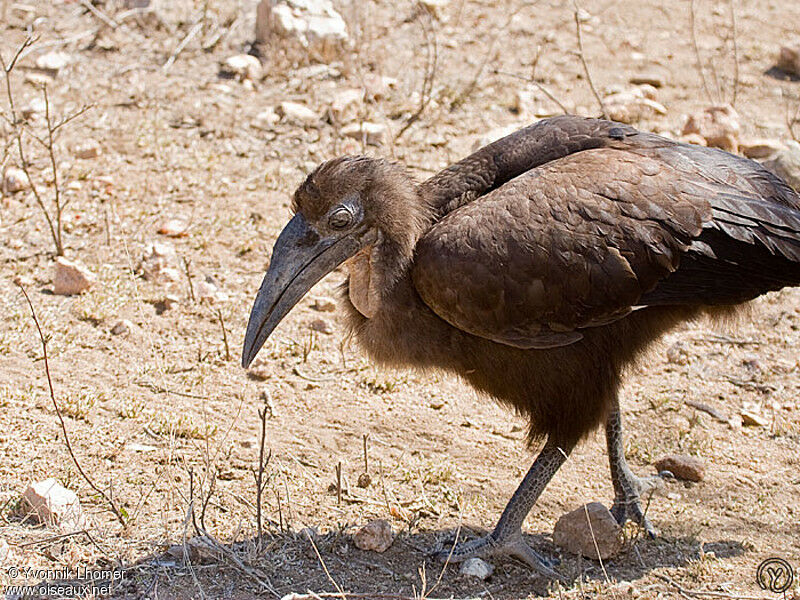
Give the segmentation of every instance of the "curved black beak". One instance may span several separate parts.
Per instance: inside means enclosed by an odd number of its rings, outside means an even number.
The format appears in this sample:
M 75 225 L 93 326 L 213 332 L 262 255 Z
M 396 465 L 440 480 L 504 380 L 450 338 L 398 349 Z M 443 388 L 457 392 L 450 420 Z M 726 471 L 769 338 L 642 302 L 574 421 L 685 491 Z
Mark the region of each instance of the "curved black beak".
M 270 264 L 255 300 L 248 322 L 242 354 L 242 366 L 247 368 L 274 329 L 291 309 L 308 291 L 316 283 L 359 250 L 360 244 L 354 236 L 348 235 L 336 238 L 322 238 L 308 224 L 302 214 L 298 213 L 293 217 L 280 234 L 274 246 Z

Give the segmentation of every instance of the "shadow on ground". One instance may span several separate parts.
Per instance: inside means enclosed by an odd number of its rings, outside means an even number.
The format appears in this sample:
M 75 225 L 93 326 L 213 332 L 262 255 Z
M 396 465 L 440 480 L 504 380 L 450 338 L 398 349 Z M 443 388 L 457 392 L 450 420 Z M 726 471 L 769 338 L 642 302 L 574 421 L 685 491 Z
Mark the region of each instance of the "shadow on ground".
M 401 599 L 406 598 L 474 598 L 515 599 L 548 594 L 552 584 L 512 559 L 494 559 L 494 574 L 484 581 L 459 574 L 457 565 L 449 565 L 442 574 L 442 564 L 433 559 L 430 552 L 444 547 L 455 534 L 454 530 L 398 535 L 391 547 L 382 554 L 356 549 L 348 533 L 335 532 L 314 536 L 312 544 L 305 533 L 287 533 L 264 537 L 260 550 L 255 539 L 224 545 L 206 544 L 199 537 L 183 546 L 175 546 L 166 552 L 145 557 L 127 569 L 124 581 L 114 590 L 113 597 L 121 599 L 150 599 L 286 597 L 296 593 L 308 598 L 342 596 L 343 590 L 349 598 Z M 584 588 L 610 580 L 636 583 L 655 569 L 689 566 L 701 556 L 701 544 L 694 538 L 633 539 L 628 543 L 624 552 L 603 564 L 564 553 L 545 535 L 526 536 L 530 545 L 546 557 L 560 560 L 558 570 L 576 585 L 580 579 Z M 739 542 L 720 540 L 702 545 L 702 552 L 712 552 L 721 560 L 743 554 L 746 550 Z M 469 532 L 461 537 L 471 537 L 476 534 Z

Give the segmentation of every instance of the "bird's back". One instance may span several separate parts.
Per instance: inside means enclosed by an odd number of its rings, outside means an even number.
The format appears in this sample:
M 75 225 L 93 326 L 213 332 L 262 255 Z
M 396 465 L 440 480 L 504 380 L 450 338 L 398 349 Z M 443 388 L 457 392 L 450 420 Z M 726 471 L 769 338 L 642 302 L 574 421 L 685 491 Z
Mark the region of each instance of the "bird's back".
M 783 182 L 756 163 L 715 149 L 689 146 L 607 121 L 564 117 L 536 124 L 481 150 L 424 184 L 437 192 L 443 216 L 418 243 L 413 278 L 420 296 L 439 316 L 460 329 L 505 344 L 525 348 L 546 348 L 574 343 L 582 338 L 584 329 L 604 325 L 643 307 L 658 305 L 733 305 L 785 286 L 800 284 L 800 197 Z

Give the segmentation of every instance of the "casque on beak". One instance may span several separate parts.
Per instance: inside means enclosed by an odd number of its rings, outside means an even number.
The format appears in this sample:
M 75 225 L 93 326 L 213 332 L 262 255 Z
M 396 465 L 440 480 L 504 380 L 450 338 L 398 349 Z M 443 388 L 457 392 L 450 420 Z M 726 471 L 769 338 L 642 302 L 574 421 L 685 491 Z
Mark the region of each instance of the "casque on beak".
M 297 213 L 281 232 L 274 246 L 270 264 L 257 295 L 248 322 L 242 354 L 242 366 L 247 368 L 270 335 L 283 318 L 311 287 L 359 250 L 361 245 L 355 235 L 321 237 L 308 223 L 302 214 Z

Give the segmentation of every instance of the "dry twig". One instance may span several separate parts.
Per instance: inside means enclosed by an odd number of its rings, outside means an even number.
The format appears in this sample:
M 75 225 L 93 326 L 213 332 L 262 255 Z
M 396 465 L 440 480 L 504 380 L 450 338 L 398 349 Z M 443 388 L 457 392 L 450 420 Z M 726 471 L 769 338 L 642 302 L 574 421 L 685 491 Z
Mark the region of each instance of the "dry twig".
M 588 83 L 593 94 L 599 105 L 603 118 L 608 119 L 608 114 L 606 110 L 605 105 L 599 93 L 594 84 L 585 56 L 582 38 L 582 32 L 578 5 L 576 1 L 574 4 L 574 19 L 576 26 L 576 31 L 579 53 L 579 57 L 583 67 Z
M 83 469 L 73 449 L 60 408 L 56 400 L 50 372 L 47 350 L 47 339 L 43 333 L 38 318 L 31 300 L 25 289 L 21 284 L 17 283 L 25 298 L 31 311 L 31 315 L 38 333 L 43 353 L 43 359 L 50 397 L 58 418 L 67 450 L 78 472 L 91 489 L 101 496 L 108 505 L 111 511 L 123 527 L 127 527 L 126 514 L 123 510 L 119 508 L 111 496 L 98 487 Z

